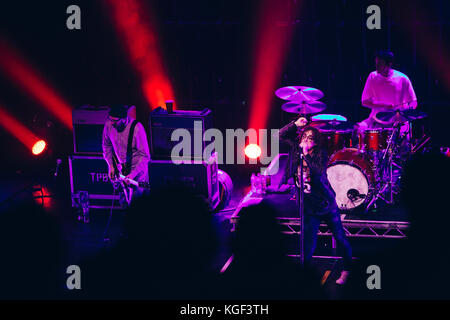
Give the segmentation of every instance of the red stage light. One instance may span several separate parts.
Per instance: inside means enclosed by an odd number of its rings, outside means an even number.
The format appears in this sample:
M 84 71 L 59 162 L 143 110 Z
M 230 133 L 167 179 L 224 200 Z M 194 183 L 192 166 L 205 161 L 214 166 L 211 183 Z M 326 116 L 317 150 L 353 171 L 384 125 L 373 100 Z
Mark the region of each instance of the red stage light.
M 104 0 L 104 3 L 112 15 L 114 20 L 116 29 L 121 36 L 131 60 L 132 64 L 141 76 L 142 88 L 149 104 L 153 108 L 160 106 L 166 107 L 165 100 L 174 100 L 174 96 L 171 84 L 165 72 L 159 48 L 158 38 L 152 23 L 156 19 L 152 18 L 150 10 L 139 0 L 126 0 L 116 1 Z
M 0 38 L 0 69 L 7 73 L 14 82 L 33 97 L 44 107 L 63 123 L 67 128 L 72 129 L 72 119 L 71 108 L 46 82 L 30 64 L 28 64 L 24 58 L 4 40 Z
M 260 147 L 258 145 L 254 144 L 250 144 L 246 146 L 244 151 L 246 156 L 251 159 L 255 159 L 259 158 L 262 152 Z
M 0 105 L 0 119 L 1 117 L 0 125 L 4 127 L 8 132 L 16 138 L 24 145 L 36 155 L 42 152 L 45 148 L 45 142 L 32 133 L 30 130 L 19 122 L 2 107 Z M 39 153 L 34 153 L 38 151 L 42 149 Z M 44 145 L 41 143 L 44 142 Z
M 32 152 L 34 155 L 38 155 L 42 153 L 45 150 L 46 146 L 46 142 L 43 140 L 39 140 L 34 144 L 32 148 Z
M 52 196 L 50 194 L 49 189 L 41 185 L 37 185 L 35 186 L 34 187 L 33 195 L 35 202 L 39 205 L 43 205 L 41 206 L 45 209 L 51 209 L 53 204 L 52 200 Z

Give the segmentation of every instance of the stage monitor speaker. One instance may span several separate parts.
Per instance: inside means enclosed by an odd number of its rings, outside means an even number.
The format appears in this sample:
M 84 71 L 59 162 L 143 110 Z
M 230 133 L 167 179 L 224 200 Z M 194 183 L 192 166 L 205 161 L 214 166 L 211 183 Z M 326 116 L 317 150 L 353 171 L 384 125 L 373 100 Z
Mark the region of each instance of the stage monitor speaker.
M 175 110 L 171 113 L 168 113 L 164 108 L 157 108 L 151 112 L 149 121 L 150 135 L 150 147 L 152 159 L 157 160 L 170 160 L 173 147 L 179 143 L 179 141 L 171 141 L 172 133 L 177 129 L 185 129 L 189 131 L 191 138 L 191 152 L 192 158 L 195 158 L 194 151 L 194 137 L 198 136 L 201 137 L 202 144 L 201 151 L 202 155 L 205 148 L 205 143 L 203 140 L 203 135 L 206 129 L 212 128 L 212 114 L 211 110 L 206 108 L 201 111 Z M 201 122 L 201 130 L 196 129 L 195 124 L 196 121 Z M 200 156 L 197 160 L 201 160 L 201 155 Z
M 174 164 L 171 160 L 156 160 L 152 159 L 149 165 L 149 181 L 151 190 L 156 190 L 160 188 L 184 186 L 190 189 L 195 193 L 207 199 L 211 210 L 216 209 L 220 201 L 217 153 L 214 153 L 207 162 L 201 161 L 193 161 L 189 163 Z M 174 201 L 176 201 L 176 195 L 174 195 Z
M 74 154 L 102 154 L 102 137 L 104 125 L 109 113 L 109 107 L 101 107 L 83 106 L 72 111 L 73 133 Z

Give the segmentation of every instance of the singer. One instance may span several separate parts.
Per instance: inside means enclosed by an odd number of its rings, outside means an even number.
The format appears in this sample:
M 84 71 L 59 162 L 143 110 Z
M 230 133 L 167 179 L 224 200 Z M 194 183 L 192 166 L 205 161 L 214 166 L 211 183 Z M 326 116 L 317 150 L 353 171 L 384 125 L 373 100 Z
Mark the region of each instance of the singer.
M 322 147 L 320 131 L 315 128 L 306 126 L 307 122 L 306 118 L 300 117 L 299 119 L 288 124 L 280 130 L 280 138 L 291 145 L 290 162 L 289 171 L 297 186 L 300 187 L 298 178 L 300 174 L 303 174 L 304 188 L 304 220 L 305 224 L 304 229 L 304 257 L 305 265 L 311 265 L 312 256 L 315 250 L 318 229 L 321 221 L 325 221 L 329 227 L 337 243 L 337 248 L 343 259 L 343 270 L 340 277 L 336 282 L 338 284 L 344 284 L 348 277 L 351 265 L 352 257 L 352 251 L 343 229 L 337 204 L 335 198 L 336 195 L 328 180 L 326 172 L 328 156 L 324 148 Z M 304 154 L 303 173 L 300 173 L 300 155 Z

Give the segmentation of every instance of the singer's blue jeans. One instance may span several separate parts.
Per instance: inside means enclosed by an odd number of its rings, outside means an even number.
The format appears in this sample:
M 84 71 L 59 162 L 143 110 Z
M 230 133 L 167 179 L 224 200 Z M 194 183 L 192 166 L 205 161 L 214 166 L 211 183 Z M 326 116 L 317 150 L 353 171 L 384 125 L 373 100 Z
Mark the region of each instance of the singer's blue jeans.
M 305 223 L 304 232 L 305 232 L 304 239 L 304 244 L 305 254 L 304 259 L 305 265 L 310 265 L 312 257 L 316 247 L 318 229 L 321 221 L 324 221 L 330 229 L 337 243 L 338 254 L 343 257 L 343 264 L 344 270 L 350 270 L 352 259 L 352 250 L 345 234 L 342 224 L 339 212 L 335 209 L 324 215 L 317 216 L 313 214 L 312 215 L 305 206 L 305 212 L 304 219 Z

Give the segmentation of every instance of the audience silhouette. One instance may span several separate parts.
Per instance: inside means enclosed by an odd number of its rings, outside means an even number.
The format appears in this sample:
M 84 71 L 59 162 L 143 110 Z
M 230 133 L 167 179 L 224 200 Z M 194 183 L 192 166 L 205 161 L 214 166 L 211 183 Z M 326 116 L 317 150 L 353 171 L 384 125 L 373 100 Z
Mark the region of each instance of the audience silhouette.
M 287 255 L 286 238 L 276 216 L 276 210 L 265 201 L 242 209 L 231 242 L 232 262 L 221 275 L 214 262 L 219 246 L 218 230 L 205 199 L 182 187 L 168 187 L 153 191 L 135 200 L 126 213 L 126 234 L 116 245 L 84 260 L 80 265 L 82 273 L 82 290 L 73 293 L 66 290 L 66 267 L 63 263 L 64 243 L 58 222 L 32 199 L 21 200 L 1 208 L 0 244 L 3 260 L 0 266 L 0 299 L 51 299 L 56 298 L 113 299 L 151 299 L 156 300 L 197 299 L 277 299 L 288 300 L 328 298 L 321 287 L 316 273 L 300 265 Z M 447 270 L 450 260 L 447 245 L 446 229 L 450 224 L 447 199 L 450 159 L 438 154 L 416 155 L 405 167 L 402 179 L 401 204 L 408 211 L 411 225 L 407 232 L 408 238 L 380 254 L 370 252 L 358 258 L 343 289 L 343 299 L 450 299 Z M 370 273 L 367 268 L 373 264 L 380 268 L 380 289 L 370 289 Z
M 377 255 L 369 253 L 364 256 L 359 257 L 345 290 L 344 298 L 349 299 L 446 299 L 450 298 L 448 287 L 450 283 L 447 273 L 450 257 L 448 252 L 446 228 L 450 225 L 450 219 L 448 207 L 448 187 L 450 163 L 449 159 L 440 154 L 429 153 L 417 155 L 408 162 L 404 169 L 401 196 L 401 204 L 408 213 L 410 220 L 410 227 L 407 233 L 407 239 L 383 253 Z M 368 289 L 367 282 L 371 274 L 366 272 L 369 265 L 377 265 L 380 269 L 380 289 Z
M 213 293 L 217 290 L 216 285 L 218 271 L 212 269 L 212 261 L 217 249 L 218 240 L 215 233 L 213 219 L 206 202 L 200 197 L 192 193 L 189 189 L 181 187 L 171 187 L 154 191 L 137 199 L 130 208 L 127 214 L 126 224 L 127 236 L 113 249 L 104 251 L 98 256 L 85 262 L 86 291 L 88 296 L 92 298 L 145 299 L 209 299 L 214 297 Z
M 325 297 L 319 285 L 319 281 L 312 272 L 289 260 L 285 239 L 281 227 L 276 218 L 276 210 L 264 201 L 261 204 L 243 208 L 240 213 L 240 217 L 236 227 L 235 236 L 232 242 L 233 260 L 230 266 L 223 276 L 223 281 L 227 284 L 224 289 L 230 299 L 320 299 Z
M 59 223 L 31 198 L 21 199 L 1 207 L 0 216 L 1 221 L 0 228 L 0 251 L 2 255 L 2 261 L 0 265 L 0 299 L 26 300 L 31 299 L 54 299 L 60 297 L 65 290 L 65 268 L 63 264 L 64 241 L 61 236 Z

